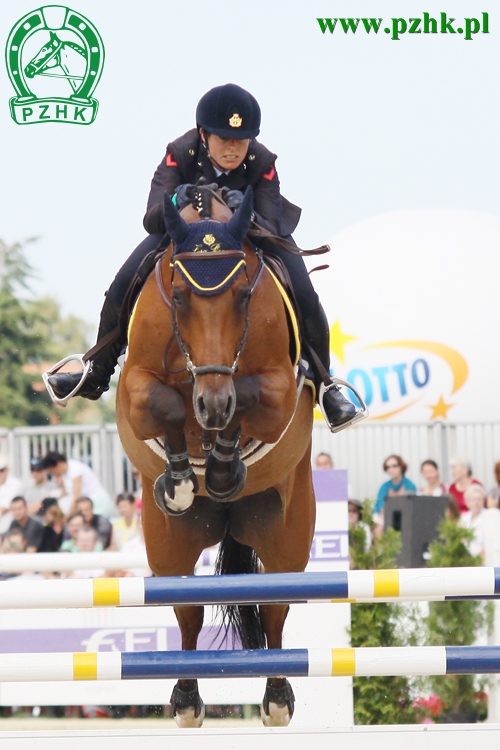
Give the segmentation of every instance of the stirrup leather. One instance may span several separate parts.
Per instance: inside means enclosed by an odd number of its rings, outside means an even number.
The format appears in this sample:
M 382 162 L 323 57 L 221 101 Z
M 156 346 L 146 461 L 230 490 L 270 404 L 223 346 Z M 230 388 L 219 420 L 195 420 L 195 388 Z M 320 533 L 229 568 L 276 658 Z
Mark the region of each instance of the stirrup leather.
M 323 383 L 321 383 L 317 397 L 318 405 L 329 428 L 332 433 L 337 433 L 353 425 L 369 416 L 369 411 L 363 399 L 353 385 L 340 378 L 331 376 L 331 384 L 327 386 Z M 361 405 L 351 419 L 338 426 L 332 425 L 325 411 L 323 404 L 324 395 L 330 390 L 339 386 L 344 386 L 353 392 Z
M 71 398 L 77 395 L 87 378 L 92 369 L 92 363 L 90 360 L 84 361 L 84 354 L 75 354 L 65 357 L 42 374 L 42 379 L 53 403 L 65 407 Z M 50 377 L 55 374 L 66 364 L 72 361 L 76 361 L 80 363 L 82 367 L 81 379 L 75 388 L 65 398 L 59 398 L 54 391 L 49 381 Z

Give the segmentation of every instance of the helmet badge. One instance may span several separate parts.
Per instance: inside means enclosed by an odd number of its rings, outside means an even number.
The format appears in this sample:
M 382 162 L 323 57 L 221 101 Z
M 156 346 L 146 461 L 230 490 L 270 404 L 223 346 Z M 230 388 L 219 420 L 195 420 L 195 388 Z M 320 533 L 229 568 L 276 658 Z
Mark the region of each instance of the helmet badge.
M 236 113 L 234 113 L 229 119 L 229 125 L 233 128 L 237 128 L 241 127 L 243 121 L 240 115 Z

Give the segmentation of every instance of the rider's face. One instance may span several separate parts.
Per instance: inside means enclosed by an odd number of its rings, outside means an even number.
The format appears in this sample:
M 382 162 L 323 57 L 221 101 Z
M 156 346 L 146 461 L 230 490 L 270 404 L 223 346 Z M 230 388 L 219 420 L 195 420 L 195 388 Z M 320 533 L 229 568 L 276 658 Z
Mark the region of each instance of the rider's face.
M 214 165 L 223 171 L 233 170 L 240 166 L 246 157 L 250 141 L 248 138 L 243 140 L 228 138 L 223 138 L 213 134 L 205 134 L 201 132 L 202 140 L 207 143 L 209 156 Z

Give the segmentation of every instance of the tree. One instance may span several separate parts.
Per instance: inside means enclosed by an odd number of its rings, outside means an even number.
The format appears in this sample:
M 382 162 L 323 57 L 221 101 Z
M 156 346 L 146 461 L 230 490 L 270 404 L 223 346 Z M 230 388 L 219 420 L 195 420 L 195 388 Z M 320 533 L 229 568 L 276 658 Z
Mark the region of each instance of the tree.
M 381 724 L 402 724 L 415 723 L 419 717 L 419 711 L 414 708 L 410 678 L 402 676 L 353 677 L 354 719 L 356 724 L 376 725 Z M 416 617 L 412 606 L 380 602 L 371 604 L 354 604 L 351 608 L 351 627 L 350 631 L 352 647 L 388 647 L 414 645 Z M 363 510 L 363 523 L 370 527 L 373 537 L 372 544 L 367 548 L 365 530 L 362 525 L 351 529 L 349 533 L 351 561 L 351 568 L 361 570 L 391 569 L 395 567 L 395 561 L 401 546 L 400 533 L 391 528 L 378 537 L 373 535 L 374 525 L 370 506 L 366 501 Z M 404 620 L 404 627 L 400 626 Z
M 9 427 L 20 425 L 42 425 L 56 422 L 103 421 L 103 417 L 112 418 L 112 407 L 107 404 L 98 405 L 76 398 L 65 410 L 53 406 L 41 380 L 41 374 L 46 368 L 71 352 L 85 352 L 89 347 L 88 343 L 92 326 L 74 316 L 63 317 L 58 302 L 50 297 L 38 299 L 32 297 L 29 282 L 36 275 L 26 258 L 24 246 L 35 239 L 9 246 L 0 240 L 0 426 Z
M 491 626 L 492 608 L 484 602 L 476 600 L 431 602 L 429 606 L 429 614 L 426 620 L 427 641 L 430 646 L 460 646 L 474 644 L 479 635 Z M 469 714 L 477 716 L 484 712 L 483 689 L 487 681 L 470 674 L 432 676 L 425 681 L 434 694 L 441 700 L 445 714 Z M 473 539 L 473 531 L 460 526 L 456 521 L 444 519 L 438 527 L 439 538 L 430 545 L 429 566 L 439 568 L 480 566 L 482 562 L 481 556 L 472 556 L 466 545 Z

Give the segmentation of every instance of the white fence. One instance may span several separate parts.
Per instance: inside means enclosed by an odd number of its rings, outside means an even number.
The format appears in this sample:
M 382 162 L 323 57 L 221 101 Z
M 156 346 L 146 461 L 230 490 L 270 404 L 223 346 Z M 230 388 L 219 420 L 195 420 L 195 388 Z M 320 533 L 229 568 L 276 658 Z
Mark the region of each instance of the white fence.
M 374 497 L 380 484 L 387 479 L 382 469 L 383 460 L 391 453 L 401 454 L 410 467 L 406 475 L 418 485 L 420 481 L 419 466 L 427 458 L 435 459 L 441 468 L 441 479 L 446 483 L 450 483 L 449 462 L 452 457 L 465 458 L 471 462 L 474 474 L 488 488 L 494 484 L 493 469 L 495 462 L 500 461 L 500 422 L 459 424 L 435 422 L 427 424 L 395 423 L 366 423 L 334 435 L 330 433 L 324 424 L 315 424 L 313 439 L 313 457 L 323 451 L 331 453 L 336 468 L 347 468 L 353 497 Z M 49 450 L 56 450 L 68 456 L 86 461 L 92 466 L 112 495 L 132 488 L 131 467 L 123 452 L 115 424 L 102 425 L 87 425 L 16 428 L 12 430 L 0 430 L 0 451 L 10 456 L 13 473 L 25 480 L 29 480 L 29 461 L 32 456 L 43 455 Z

